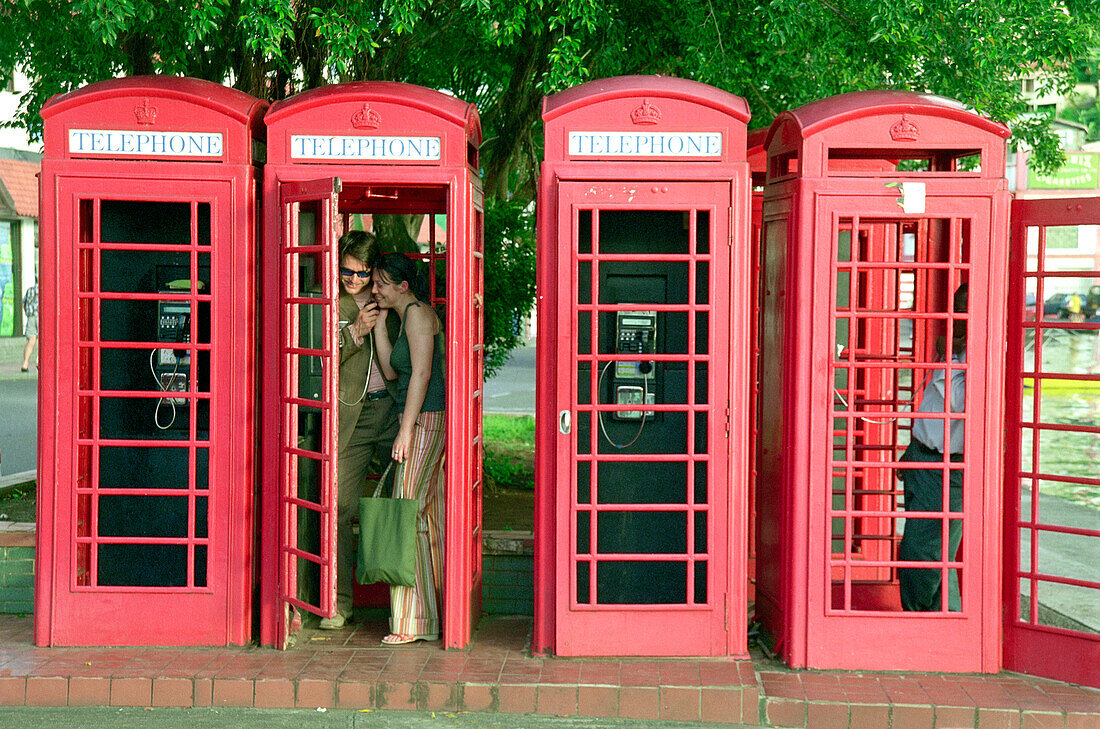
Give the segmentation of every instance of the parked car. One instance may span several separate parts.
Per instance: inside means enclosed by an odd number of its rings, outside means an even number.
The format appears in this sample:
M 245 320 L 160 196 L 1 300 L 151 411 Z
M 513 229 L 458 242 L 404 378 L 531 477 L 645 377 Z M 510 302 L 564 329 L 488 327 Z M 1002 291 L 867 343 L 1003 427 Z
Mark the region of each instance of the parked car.
M 1043 317 L 1055 317 L 1064 318 L 1068 316 L 1068 312 L 1066 309 L 1068 294 L 1064 293 L 1055 293 L 1045 300 L 1043 306 Z

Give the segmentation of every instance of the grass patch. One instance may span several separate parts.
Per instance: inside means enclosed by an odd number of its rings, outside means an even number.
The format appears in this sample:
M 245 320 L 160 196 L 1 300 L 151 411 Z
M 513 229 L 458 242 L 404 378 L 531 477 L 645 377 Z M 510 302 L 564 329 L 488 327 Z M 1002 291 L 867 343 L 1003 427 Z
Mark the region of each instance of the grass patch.
M 485 413 L 483 417 L 485 486 L 487 490 L 496 491 L 507 489 L 517 489 L 532 490 L 534 485 L 534 417 Z

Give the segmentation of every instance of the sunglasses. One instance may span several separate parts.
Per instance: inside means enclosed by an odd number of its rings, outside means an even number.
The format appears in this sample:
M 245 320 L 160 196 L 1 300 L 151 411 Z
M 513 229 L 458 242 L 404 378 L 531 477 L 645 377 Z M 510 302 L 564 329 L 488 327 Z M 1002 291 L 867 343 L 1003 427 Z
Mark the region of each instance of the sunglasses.
M 350 277 L 354 276 L 365 280 L 370 278 L 372 274 L 371 270 L 354 271 L 348 268 L 340 267 L 339 270 L 340 275 Z

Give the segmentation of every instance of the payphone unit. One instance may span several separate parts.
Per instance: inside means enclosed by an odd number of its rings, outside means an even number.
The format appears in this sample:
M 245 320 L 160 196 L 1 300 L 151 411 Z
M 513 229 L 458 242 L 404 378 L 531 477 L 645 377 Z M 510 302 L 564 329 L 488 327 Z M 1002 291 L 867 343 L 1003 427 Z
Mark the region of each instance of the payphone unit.
M 656 352 L 657 311 L 618 311 L 616 315 L 616 354 L 651 354 Z M 656 394 L 652 385 L 656 363 L 650 360 L 635 361 L 619 361 L 615 362 L 614 404 L 652 404 L 656 402 Z M 640 420 L 654 418 L 654 411 L 615 411 L 614 418 L 621 420 Z

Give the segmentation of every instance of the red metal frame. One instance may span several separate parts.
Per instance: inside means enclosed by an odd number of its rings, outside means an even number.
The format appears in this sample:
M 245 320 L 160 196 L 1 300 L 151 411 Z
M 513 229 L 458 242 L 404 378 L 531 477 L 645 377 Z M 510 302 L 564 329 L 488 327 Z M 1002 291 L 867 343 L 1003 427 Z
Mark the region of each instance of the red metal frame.
M 267 104 L 236 91 L 203 81 L 160 77 L 109 80 L 51 100 L 44 108 L 45 153 L 41 183 L 41 331 L 35 641 L 41 645 L 222 645 L 248 643 L 251 633 L 254 410 L 254 265 L 256 178 L 251 152 L 263 136 L 260 120 Z M 156 334 L 159 309 L 188 316 L 171 348 Z M 169 152 L 186 150 L 183 136 L 218 143 L 192 159 Z M 70 134 L 105 140 L 109 129 L 113 141 L 103 145 L 70 143 Z M 167 398 L 157 383 L 162 374 L 183 386 Z M 148 371 L 169 358 L 177 363 L 171 372 Z M 138 154 L 129 151 L 156 138 L 164 143 Z M 187 285 L 168 286 L 158 278 L 161 270 Z
M 331 86 L 310 91 L 274 105 L 266 117 L 270 143 L 265 175 L 265 256 L 275 256 L 282 246 L 277 207 L 281 185 L 339 175 L 344 187 L 336 206 L 340 221 L 353 214 L 404 213 L 446 216 L 447 241 L 430 240 L 430 250 L 418 256 L 430 266 L 433 301 L 444 305 L 447 363 L 446 506 L 443 641 L 448 648 L 465 647 L 481 611 L 481 424 L 483 364 L 483 199 L 477 171 L 481 129 L 474 106 L 430 89 L 400 83 L 366 82 Z M 277 295 L 282 286 L 277 265 L 265 266 L 264 362 L 264 430 L 261 444 L 266 452 L 280 442 L 278 397 L 284 377 Z M 281 536 L 268 529 L 261 534 L 260 641 L 266 645 L 284 645 L 291 626 L 279 594 L 285 591 L 275 567 Z M 397 160 L 384 155 L 371 158 L 344 154 L 349 150 L 370 150 L 379 140 L 416 139 L 421 158 Z M 277 523 L 276 499 L 271 496 L 279 481 L 274 452 L 264 459 L 264 523 Z M 303 156 L 302 149 L 315 150 L 315 140 L 335 140 L 323 148 L 346 156 Z M 305 147 L 293 147 L 298 135 L 309 137 Z M 438 146 L 424 147 L 424 140 L 434 140 Z
M 761 400 L 783 405 L 761 410 L 759 480 L 778 489 L 757 491 L 757 616 L 776 637 L 780 654 L 795 667 L 901 670 L 997 671 L 1000 665 L 997 638 L 999 540 L 999 477 L 1002 356 L 992 343 L 1003 326 L 1008 192 L 1003 178 L 1005 129 L 943 99 L 902 92 L 861 92 L 823 100 L 780 115 L 767 135 L 768 185 L 765 190 Z M 934 370 L 981 372 L 968 380 L 965 425 L 965 459 L 938 468 L 963 470 L 963 511 L 950 513 L 964 525 L 961 552 L 925 566 L 961 572 L 963 610 L 913 613 L 901 612 L 895 573 L 906 564 L 897 559 L 898 523 L 907 514 L 900 507 L 896 460 L 900 456 L 925 378 Z M 966 364 L 936 363 L 933 341 L 957 320 L 969 324 Z M 950 294 L 963 281 L 969 281 L 969 314 L 951 313 Z M 979 170 L 967 170 L 961 158 L 981 160 Z
M 335 553 L 337 461 L 336 455 L 338 355 L 336 337 L 338 310 L 336 231 L 336 205 L 341 186 L 339 177 L 283 184 L 278 191 L 282 225 L 280 314 L 284 362 L 282 388 L 282 430 L 280 482 L 280 529 L 285 538 L 280 545 L 280 599 L 289 605 L 330 617 L 335 613 L 336 577 Z M 299 512 L 308 521 L 317 520 L 310 530 L 317 539 L 317 547 L 313 552 L 299 543 Z M 302 367 L 320 370 L 321 391 L 301 393 Z M 317 570 L 316 580 L 307 586 L 309 597 L 303 599 L 298 577 L 302 570 Z M 311 321 L 320 321 L 320 329 L 303 334 L 301 313 L 317 307 L 319 316 L 306 315 Z M 304 208 L 311 208 L 312 224 L 307 227 L 300 222 Z M 311 431 L 319 418 L 318 432 L 303 433 L 303 428 Z M 299 472 L 302 466 L 308 464 L 305 475 Z M 312 231 L 312 240 L 303 238 Z M 313 337 L 303 344 L 303 336 Z
M 539 327 L 537 380 L 535 602 L 534 651 L 564 655 L 745 655 L 745 553 L 747 457 L 748 334 L 751 312 L 748 231 L 748 167 L 743 156 L 747 108 L 741 99 L 696 82 L 656 77 L 625 77 L 588 83 L 545 99 L 546 150 L 540 189 Z M 633 423 L 614 423 L 615 414 L 638 409 L 590 396 L 604 388 L 607 369 L 639 358 L 613 352 L 608 328 L 619 313 L 655 311 L 660 329 L 676 330 L 686 338 L 673 349 L 652 354 L 655 387 L 673 388 L 659 378 L 683 367 L 684 393 L 649 405 L 654 429 L 665 419 L 684 418 L 683 441 L 648 443 L 642 428 L 637 443 L 615 448 L 607 442 L 621 431 L 637 431 Z M 570 131 L 618 134 L 719 132 L 722 153 L 704 161 L 681 158 L 667 162 L 650 155 L 569 153 Z M 686 288 L 665 302 L 655 293 L 616 292 L 609 276 L 638 276 L 644 269 Z M 658 519 L 676 525 L 683 514 L 683 543 L 654 549 L 629 543 Z M 630 485 L 600 480 L 601 469 L 640 467 L 655 475 L 629 495 Z M 645 496 L 665 485 L 655 473 L 665 467 L 676 484 L 679 463 L 684 467 L 683 495 L 662 501 Z M 675 215 L 680 229 L 659 246 L 650 243 L 646 222 L 662 215 Z M 670 571 L 668 596 L 642 595 L 662 569 Z M 649 565 L 651 580 L 629 578 L 638 565 Z M 628 528 L 631 519 L 650 522 L 648 527 Z M 696 432 L 696 423 L 705 422 L 705 436 Z
M 1052 485 L 1100 486 L 1095 474 L 1092 443 L 1100 438 L 1100 430 L 1087 403 L 1100 397 L 1100 377 L 1087 356 L 1078 362 L 1059 360 L 1046 352 L 1069 344 L 1071 349 L 1083 338 L 1100 339 L 1100 324 L 1095 319 L 1079 322 L 1044 314 L 1043 303 L 1057 289 L 1072 288 L 1079 278 L 1100 285 L 1100 269 L 1073 271 L 1050 267 L 1046 231 L 1054 226 L 1100 226 L 1100 198 L 1018 200 L 1013 203 L 1010 266 L 1006 408 L 1004 570 L 1004 664 L 1009 669 L 1100 687 L 1100 640 L 1093 617 L 1075 631 L 1062 619 L 1050 619 L 1047 609 L 1058 611 L 1057 591 L 1071 593 L 1064 604 L 1082 606 L 1100 604 L 1100 582 L 1060 565 L 1057 553 L 1094 554 L 1100 535 L 1092 510 L 1083 510 L 1083 519 L 1062 511 L 1068 503 L 1048 493 Z M 1060 550 L 1040 549 L 1049 540 L 1059 540 Z M 1034 295 L 1034 303 L 1026 304 L 1026 295 Z M 1076 347 L 1087 353 L 1091 347 Z

